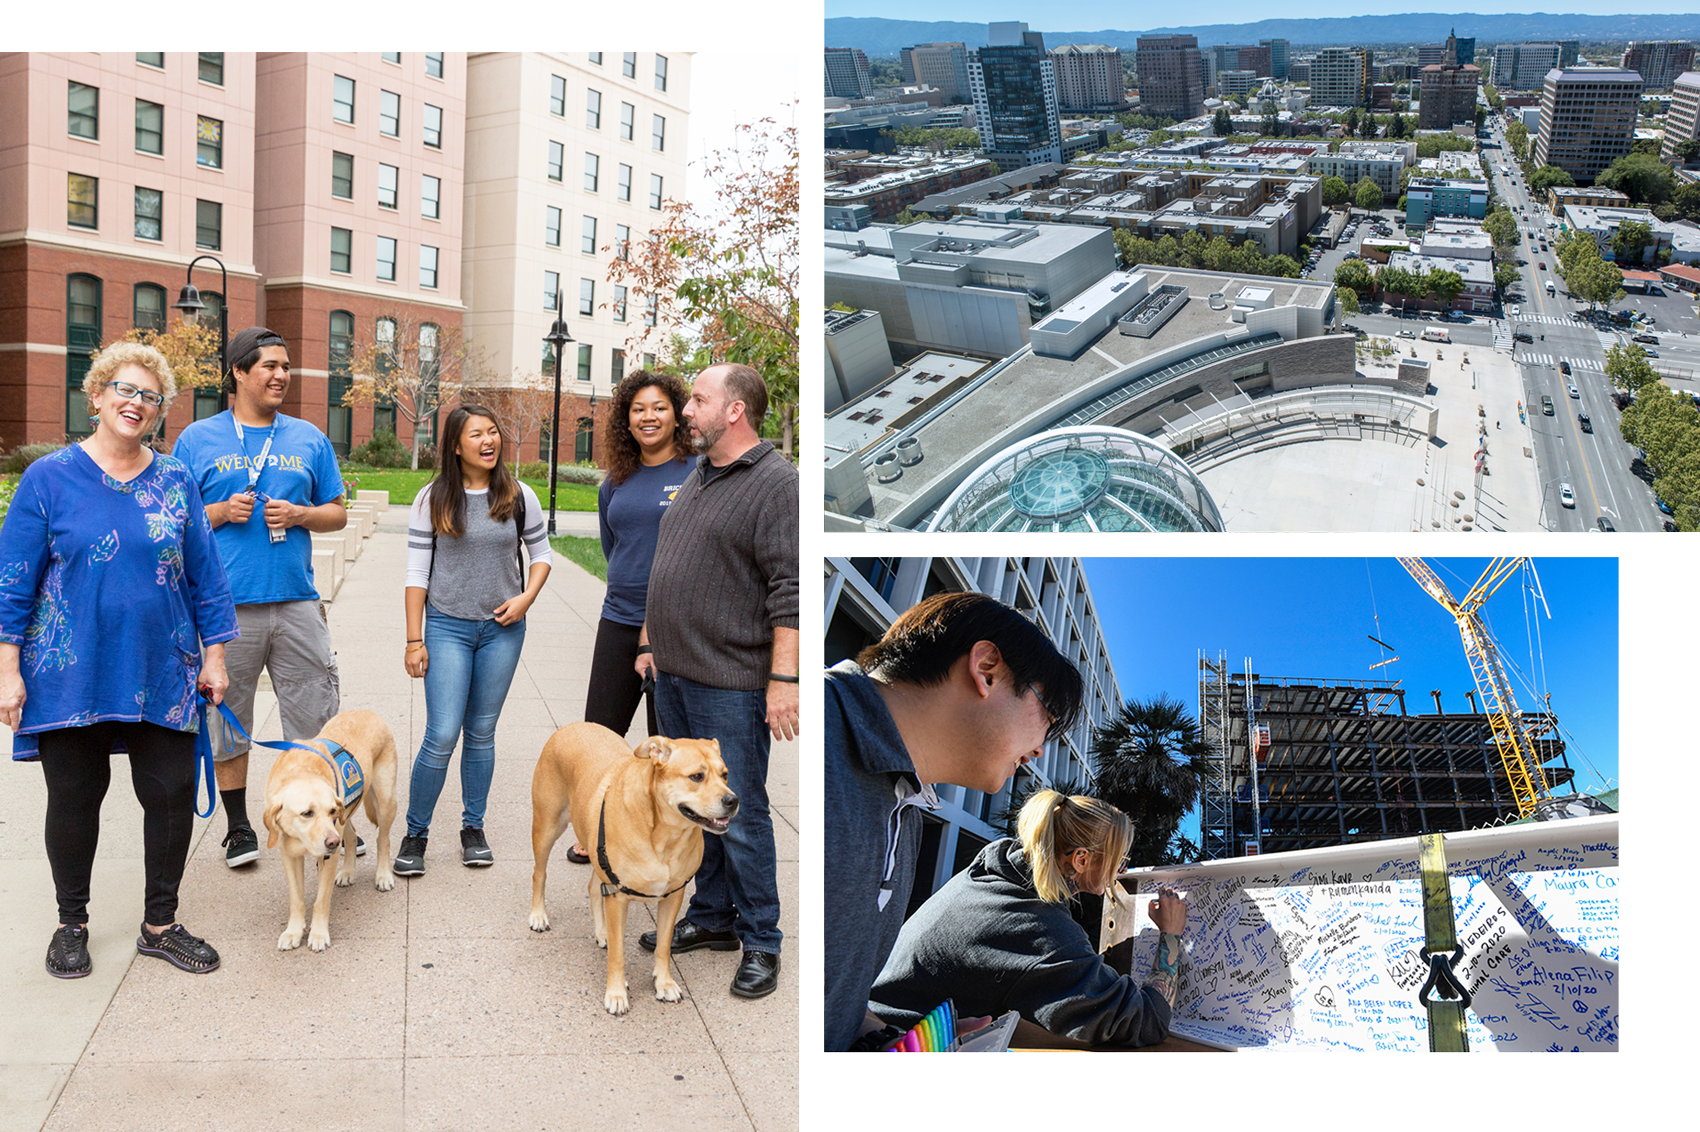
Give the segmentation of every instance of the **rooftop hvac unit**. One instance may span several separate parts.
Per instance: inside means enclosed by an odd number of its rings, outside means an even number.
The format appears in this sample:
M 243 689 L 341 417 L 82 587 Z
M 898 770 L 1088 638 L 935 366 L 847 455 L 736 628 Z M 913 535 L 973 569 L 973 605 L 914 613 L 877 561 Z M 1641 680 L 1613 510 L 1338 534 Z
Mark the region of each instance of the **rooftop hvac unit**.
M 923 455 L 921 443 L 917 437 L 909 436 L 899 441 L 896 450 L 896 457 L 899 467 L 913 467 L 922 461 Z
M 888 484 L 896 481 L 902 476 L 902 468 L 899 466 L 897 452 L 889 451 L 876 458 L 874 465 L 877 481 L 881 484 Z

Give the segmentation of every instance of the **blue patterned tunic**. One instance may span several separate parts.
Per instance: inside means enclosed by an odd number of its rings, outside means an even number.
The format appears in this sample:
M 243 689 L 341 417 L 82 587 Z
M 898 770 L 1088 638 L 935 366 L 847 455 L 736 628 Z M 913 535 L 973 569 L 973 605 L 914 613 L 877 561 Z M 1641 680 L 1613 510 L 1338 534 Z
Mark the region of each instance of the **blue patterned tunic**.
M 20 667 L 27 695 L 14 745 L 14 759 L 37 757 L 34 733 L 112 720 L 145 721 L 181 731 L 197 731 L 196 692 L 201 646 L 222 643 L 238 636 L 229 586 L 194 478 L 182 461 L 156 453 L 148 468 L 127 483 L 109 478 L 79 445 L 71 445 L 33 463 L 22 477 L 0 533 L 0 641 L 20 646 Z

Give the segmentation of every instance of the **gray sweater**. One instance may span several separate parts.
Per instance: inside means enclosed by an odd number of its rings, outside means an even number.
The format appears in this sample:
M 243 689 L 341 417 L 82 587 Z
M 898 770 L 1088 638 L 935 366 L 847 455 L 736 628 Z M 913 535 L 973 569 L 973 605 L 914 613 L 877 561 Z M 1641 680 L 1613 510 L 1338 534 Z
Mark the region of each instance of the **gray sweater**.
M 969 867 L 952 878 L 907 921 L 871 993 L 871 1009 L 888 1022 L 909 1028 L 946 999 L 953 999 L 959 1016 L 998 1016 L 1011 1010 L 1054 1034 L 1094 1044 L 1149 1045 L 1162 1041 L 1168 1034 L 1171 1006 L 1156 990 L 1115 972 L 1093 949 L 1084 930 L 1071 917 L 1067 906 L 1039 900 L 1023 850 L 1017 841 L 1004 838 L 985 847 Z
M 704 481 L 705 455 L 688 475 L 661 520 L 646 603 L 647 636 L 658 669 L 708 686 L 726 690 L 765 690 L 772 667 L 773 629 L 799 627 L 799 495 L 797 470 L 765 440 Z

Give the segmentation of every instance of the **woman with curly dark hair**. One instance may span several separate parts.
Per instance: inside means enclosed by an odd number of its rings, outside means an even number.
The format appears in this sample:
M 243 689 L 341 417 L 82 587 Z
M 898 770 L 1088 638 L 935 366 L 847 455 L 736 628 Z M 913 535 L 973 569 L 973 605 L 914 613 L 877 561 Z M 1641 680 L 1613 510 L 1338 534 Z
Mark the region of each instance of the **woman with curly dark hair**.
M 607 590 L 596 639 L 584 718 L 625 736 L 644 690 L 634 670 L 645 613 L 648 585 L 661 517 L 690 470 L 689 434 L 681 413 L 689 395 L 677 376 L 639 370 L 626 374 L 617 387 L 604 426 L 605 477 L 599 492 L 600 535 L 607 566 Z M 647 734 L 658 733 L 652 694 L 647 699 Z M 589 863 L 583 845 L 575 842 L 567 854 L 574 863 Z

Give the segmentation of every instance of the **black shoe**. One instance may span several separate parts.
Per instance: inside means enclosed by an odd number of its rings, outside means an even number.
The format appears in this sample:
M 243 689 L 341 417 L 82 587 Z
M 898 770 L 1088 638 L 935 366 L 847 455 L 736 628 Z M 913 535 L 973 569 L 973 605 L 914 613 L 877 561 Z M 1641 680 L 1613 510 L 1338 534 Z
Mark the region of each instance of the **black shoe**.
M 231 828 L 222 843 L 227 848 L 226 865 L 233 868 L 258 860 L 259 848 L 256 832 L 249 826 L 243 825 Z
M 671 953 L 676 954 L 706 948 L 717 951 L 738 950 L 741 946 L 734 931 L 706 931 L 688 920 L 680 920 L 675 927 L 672 938 Z M 655 952 L 658 941 L 658 932 L 650 931 L 640 935 L 640 945 L 645 951 Z
M 59 978 L 78 978 L 88 976 L 93 968 L 88 949 L 88 932 L 85 924 L 60 926 L 52 936 L 46 959 L 46 968 L 49 974 Z
M 425 871 L 424 857 L 427 846 L 427 838 L 422 836 L 404 836 L 399 850 L 393 862 L 392 868 L 394 873 L 401 876 L 411 876 L 422 875 Z
M 773 953 L 746 950 L 730 986 L 731 993 L 736 996 L 748 998 L 760 998 L 772 993 L 777 988 L 777 979 L 780 967 L 780 956 Z
M 486 841 L 483 830 L 479 828 L 465 827 L 461 831 L 460 836 L 463 852 L 463 865 L 470 867 L 481 867 L 493 865 L 493 854 Z
M 150 932 L 143 924 L 137 943 L 137 951 L 142 954 L 157 956 L 190 973 L 207 973 L 219 967 L 220 958 L 217 952 L 203 940 L 189 934 L 181 924 L 176 924 L 157 934 Z
M 567 852 L 567 858 L 570 863 L 581 865 L 587 865 L 591 862 L 588 854 L 580 851 L 574 847 L 570 846 Z
M 357 845 L 355 854 L 357 858 L 365 856 L 367 852 L 367 846 L 363 839 L 357 835 Z

